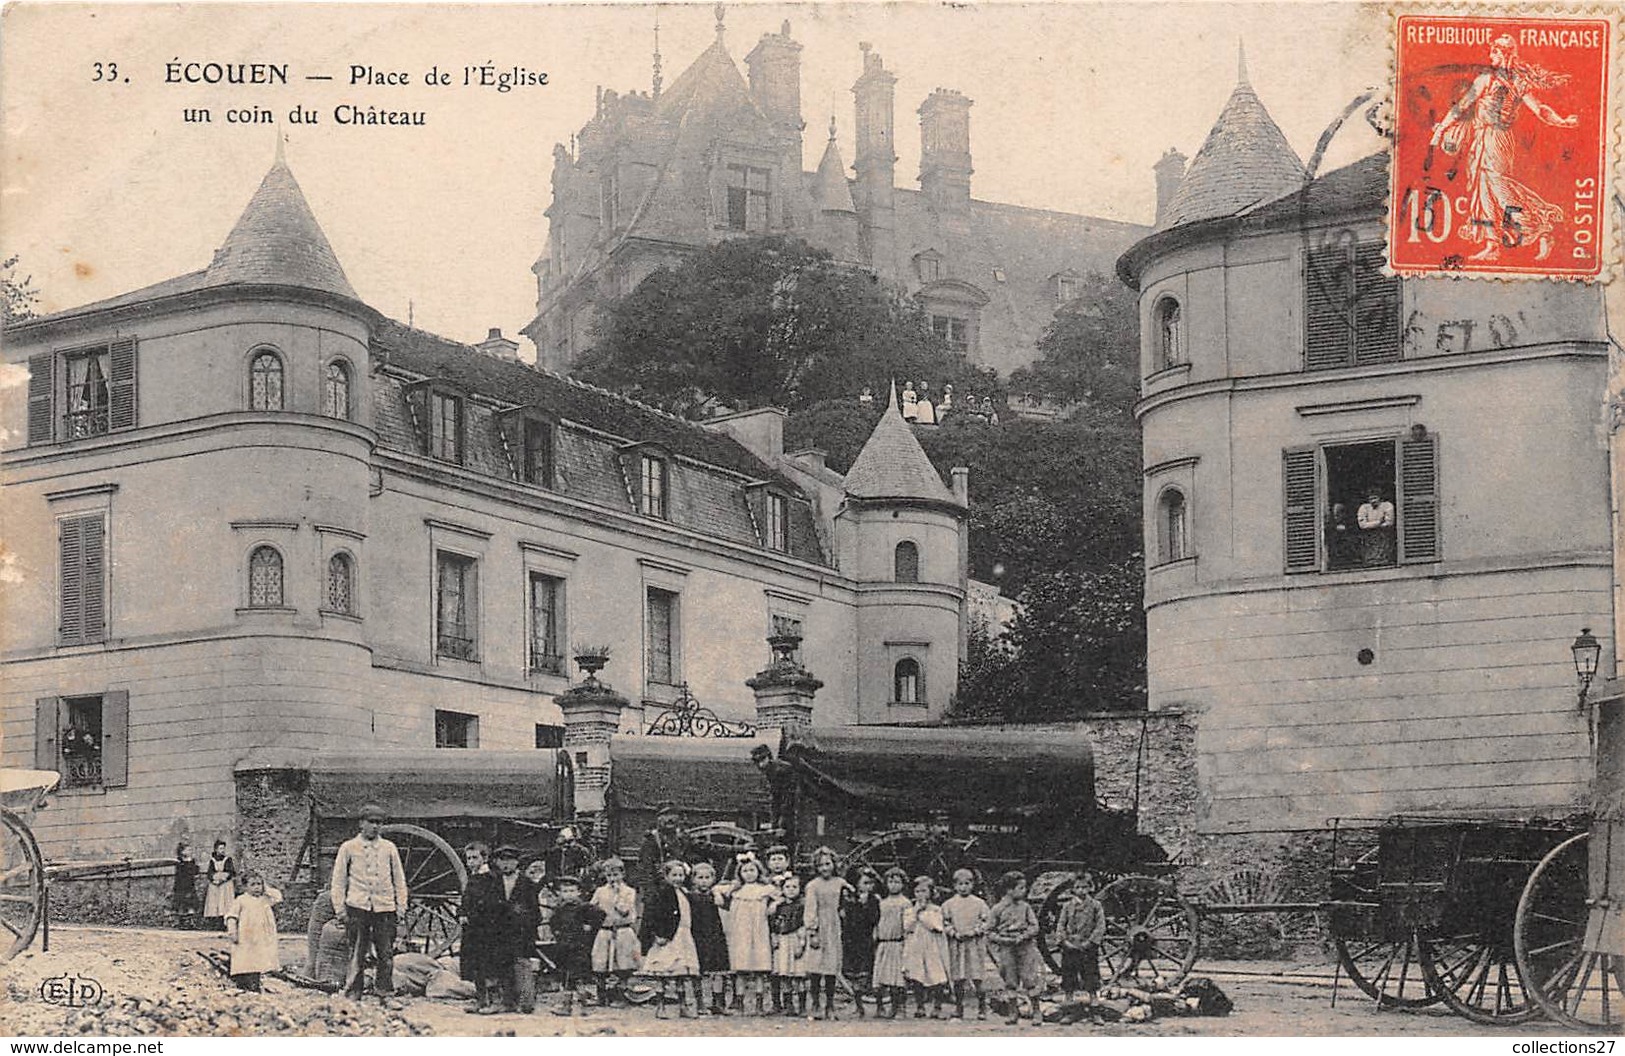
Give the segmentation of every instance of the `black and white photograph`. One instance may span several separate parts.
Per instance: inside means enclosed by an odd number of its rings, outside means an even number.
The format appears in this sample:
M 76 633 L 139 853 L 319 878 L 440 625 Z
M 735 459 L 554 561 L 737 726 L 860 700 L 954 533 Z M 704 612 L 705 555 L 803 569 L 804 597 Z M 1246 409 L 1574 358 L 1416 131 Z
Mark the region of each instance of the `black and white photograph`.
M 75 3 L 19 0 L 0 15 L 0 1033 L 44 1043 L 202 1038 L 459 1038 L 1072 1039 L 1083 1044 L 1250 1038 L 1472 1039 L 1514 1051 L 1607 1053 L 1625 1027 L 1625 706 L 1619 658 L 1625 453 L 1621 14 L 1614 4 L 1270 2 Z

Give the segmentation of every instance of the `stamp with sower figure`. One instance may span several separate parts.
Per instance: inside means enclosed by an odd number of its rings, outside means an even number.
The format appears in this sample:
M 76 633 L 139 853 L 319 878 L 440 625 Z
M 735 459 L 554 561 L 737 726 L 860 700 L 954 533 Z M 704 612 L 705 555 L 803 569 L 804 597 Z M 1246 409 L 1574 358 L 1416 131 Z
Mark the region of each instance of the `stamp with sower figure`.
M 1401 15 L 1397 24 L 1395 112 L 1388 246 L 1390 267 L 1397 273 L 1593 279 L 1602 276 L 1610 250 L 1607 214 L 1609 103 L 1613 24 L 1604 18 L 1430 16 Z

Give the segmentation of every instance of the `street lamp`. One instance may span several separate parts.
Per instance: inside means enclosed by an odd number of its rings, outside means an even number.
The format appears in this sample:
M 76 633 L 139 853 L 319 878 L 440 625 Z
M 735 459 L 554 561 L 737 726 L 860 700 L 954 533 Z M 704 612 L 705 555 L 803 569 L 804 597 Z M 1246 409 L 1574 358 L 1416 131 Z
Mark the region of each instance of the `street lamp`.
M 1599 640 L 1591 634 L 1590 628 L 1583 628 L 1580 634 L 1574 641 L 1571 647 L 1575 669 L 1580 684 L 1579 699 L 1580 706 L 1584 707 L 1589 689 L 1597 670 L 1602 649 Z

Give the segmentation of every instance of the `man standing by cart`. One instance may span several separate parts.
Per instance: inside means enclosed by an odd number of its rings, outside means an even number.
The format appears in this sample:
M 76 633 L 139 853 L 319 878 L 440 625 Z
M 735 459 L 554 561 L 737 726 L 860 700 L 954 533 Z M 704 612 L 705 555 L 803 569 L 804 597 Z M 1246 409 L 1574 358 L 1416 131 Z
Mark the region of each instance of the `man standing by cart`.
M 360 833 L 340 846 L 334 863 L 330 887 L 336 918 L 344 923 L 350 939 L 350 962 L 345 993 L 359 1000 L 365 986 L 365 960 L 369 945 L 376 959 L 375 991 L 382 1000 L 393 994 L 392 961 L 398 921 L 407 908 L 408 892 L 404 870 L 396 845 L 380 835 L 385 814 L 381 806 L 369 803 L 361 808 Z

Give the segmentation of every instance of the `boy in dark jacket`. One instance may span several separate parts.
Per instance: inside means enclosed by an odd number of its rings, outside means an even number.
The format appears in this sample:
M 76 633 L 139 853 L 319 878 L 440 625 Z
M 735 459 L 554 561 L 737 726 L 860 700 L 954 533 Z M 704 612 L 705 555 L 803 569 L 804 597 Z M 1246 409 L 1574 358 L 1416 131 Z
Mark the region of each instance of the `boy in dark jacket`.
M 552 923 L 561 988 L 565 997 L 561 1006 L 555 1010 L 555 1014 L 569 1016 L 574 1012 L 576 989 L 580 982 L 592 978 L 591 951 L 593 942 L 605 918 L 603 912 L 596 907 L 582 902 L 580 881 L 571 875 L 559 879 L 556 885 L 558 903 L 553 914 Z
M 489 962 L 499 983 L 503 999 L 503 1011 L 529 1014 L 535 1010 L 535 976 L 530 967 L 530 959 L 534 950 L 538 911 L 538 893 L 534 883 L 519 873 L 520 852 L 510 844 L 495 851 L 496 870 L 493 875 L 493 939 Z

